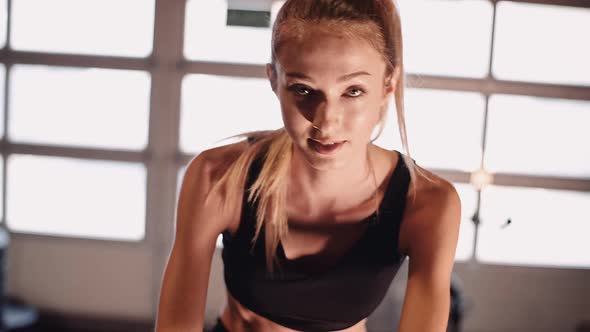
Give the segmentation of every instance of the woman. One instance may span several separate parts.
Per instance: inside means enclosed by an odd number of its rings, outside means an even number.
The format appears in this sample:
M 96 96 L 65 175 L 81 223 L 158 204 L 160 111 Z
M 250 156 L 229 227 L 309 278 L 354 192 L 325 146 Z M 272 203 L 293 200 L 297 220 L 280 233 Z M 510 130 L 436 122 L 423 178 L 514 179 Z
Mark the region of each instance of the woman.
M 399 328 L 400 332 L 445 331 L 449 313 L 449 290 L 460 219 L 460 201 L 454 187 L 447 181 L 416 165 L 409 156 L 403 114 L 403 81 L 402 40 L 399 16 L 391 0 L 288 0 L 279 12 L 273 28 L 272 59 L 266 68 L 271 87 L 280 102 L 285 127 L 275 131 L 248 133 L 249 140 L 204 151 L 188 164 L 178 202 L 176 236 L 165 273 L 161 291 L 156 331 L 202 331 L 210 265 L 218 234 L 224 234 L 224 275 L 229 299 L 214 331 L 343 331 L 366 332 L 366 318 L 379 304 L 403 260 L 409 256 L 409 275 Z M 382 128 L 391 95 L 395 96 L 402 141 L 408 154 L 387 150 L 372 144 L 371 135 L 377 127 Z

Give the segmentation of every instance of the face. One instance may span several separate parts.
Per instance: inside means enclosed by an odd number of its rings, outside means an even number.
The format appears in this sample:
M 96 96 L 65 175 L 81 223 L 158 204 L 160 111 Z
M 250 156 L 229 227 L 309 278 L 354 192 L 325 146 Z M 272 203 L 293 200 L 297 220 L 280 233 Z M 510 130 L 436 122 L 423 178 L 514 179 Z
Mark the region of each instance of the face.
M 301 156 L 314 168 L 318 170 L 342 168 L 353 163 L 364 162 L 372 133 L 386 108 L 387 102 L 395 88 L 394 81 L 385 78 L 386 65 L 380 53 L 367 42 L 350 37 L 345 37 L 318 30 L 309 33 L 299 41 L 291 40 L 283 44 L 279 52 L 275 71 L 267 64 L 267 72 L 274 90 L 280 101 L 283 119 L 286 130 L 294 142 L 294 154 Z

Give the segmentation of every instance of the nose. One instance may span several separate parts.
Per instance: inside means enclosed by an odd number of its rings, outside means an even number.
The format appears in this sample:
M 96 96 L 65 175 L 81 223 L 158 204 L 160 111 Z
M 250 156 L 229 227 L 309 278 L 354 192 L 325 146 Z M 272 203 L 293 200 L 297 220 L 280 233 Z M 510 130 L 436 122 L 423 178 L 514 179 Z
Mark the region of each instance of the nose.
M 322 136 L 330 136 L 335 132 L 337 128 L 340 124 L 342 114 L 337 104 L 331 101 L 325 99 L 318 105 L 315 113 L 313 119 L 313 126 L 317 128 L 322 132 Z

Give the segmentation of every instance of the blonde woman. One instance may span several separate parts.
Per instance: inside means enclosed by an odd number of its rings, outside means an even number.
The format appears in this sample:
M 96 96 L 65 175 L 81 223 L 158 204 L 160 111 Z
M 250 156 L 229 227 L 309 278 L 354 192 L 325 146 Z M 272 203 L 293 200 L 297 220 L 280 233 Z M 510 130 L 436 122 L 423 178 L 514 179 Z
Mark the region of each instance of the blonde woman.
M 378 306 L 405 257 L 409 257 L 409 277 L 398 330 L 402 332 L 441 332 L 446 330 L 450 303 L 450 281 L 460 222 L 460 202 L 456 190 L 449 182 L 418 166 L 410 156 L 405 128 L 403 108 L 404 80 L 400 18 L 392 0 L 287 0 L 278 14 L 273 27 L 272 58 L 266 69 L 270 84 L 280 103 L 284 127 L 276 131 L 247 133 L 247 140 L 201 152 L 187 167 L 178 202 L 176 236 L 163 279 L 155 331 L 202 331 L 210 265 L 217 237 L 223 233 L 224 277 L 228 292 L 227 304 L 213 330 L 234 332 L 331 331 L 366 332 L 366 317 Z M 400 134 L 406 153 L 387 150 L 373 144 L 372 133 L 381 131 L 391 96 L 395 98 Z M 248 104 L 239 112 L 248 112 L 258 106 Z

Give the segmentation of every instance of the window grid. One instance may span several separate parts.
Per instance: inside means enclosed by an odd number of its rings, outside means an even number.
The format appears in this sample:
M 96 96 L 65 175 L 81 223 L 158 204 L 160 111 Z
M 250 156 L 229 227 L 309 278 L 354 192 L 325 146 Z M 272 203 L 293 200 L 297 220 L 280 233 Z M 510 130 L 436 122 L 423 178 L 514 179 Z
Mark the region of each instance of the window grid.
M 21 144 L 10 142 L 4 136 L 0 141 L 0 148 L 4 165 L 2 175 L 6 179 L 6 159 L 11 154 L 24 154 L 75 157 L 87 159 L 141 162 L 146 165 L 148 172 L 147 190 L 146 239 L 133 245 L 150 246 L 164 263 L 173 229 L 177 172 L 179 168 L 185 165 L 193 156 L 181 152 L 179 148 L 179 125 L 181 80 L 186 74 L 209 74 L 236 77 L 266 78 L 264 65 L 235 64 L 200 61 L 187 61 L 183 56 L 184 17 L 186 4 L 184 0 L 156 0 L 153 47 L 150 55 L 144 58 L 81 55 L 15 51 L 10 49 L 11 0 L 8 0 L 7 32 L 6 45 L 0 51 L 0 63 L 5 64 L 5 112 L 4 130 L 6 134 L 10 119 L 8 105 L 11 65 L 16 64 L 25 64 L 143 70 L 151 74 L 150 122 L 148 145 L 143 151 L 120 151 L 104 149 L 94 149 L 60 146 Z M 488 99 L 493 94 L 509 94 L 585 100 L 590 100 L 590 87 L 533 83 L 498 80 L 491 75 L 493 56 L 494 39 L 492 34 L 487 78 L 482 79 L 407 74 L 408 82 L 420 82 L 418 88 L 458 91 L 480 92 L 486 98 L 485 120 L 488 112 Z M 569 179 L 553 177 L 537 177 L 521 175 L 495 173 L 494 184 L 586 191 L 590 191 L 590 179 Z M 557 5 L 586 8 L 590 8 L 590 3 L 583 0 L 514 0 L 514 2 Z M 451 170 L 434 169 L 431 170 L 451 181 L 468 184 L 471 173 Z M 484 121 L 482 144 L 485 153 L 485 141 L 487 122 Z M 6 181 L 3 181 L 3 204 L 6 209 Z M 479 219 L 479 194 L 473 219 Z M 495 24 L 495 5 L 501 0 L 489 0 L 493 5 L 493 24 Z M 475 228 L 474 247 L 477 242 L 478 227 Z M 157 276 L 162 268 L 156 266 L 154 272 Z

